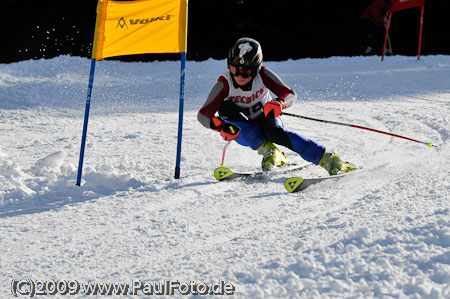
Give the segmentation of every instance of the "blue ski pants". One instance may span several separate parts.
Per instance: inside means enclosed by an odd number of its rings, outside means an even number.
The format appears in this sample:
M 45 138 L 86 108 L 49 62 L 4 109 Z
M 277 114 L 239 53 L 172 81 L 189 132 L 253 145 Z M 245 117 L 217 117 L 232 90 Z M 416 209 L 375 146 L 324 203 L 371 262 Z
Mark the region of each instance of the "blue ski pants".
M 241 145 L 250 147 L 255 151 L 267 140 L 279 145 L 287 147 L 300 155 L 305 160 L 313 163 L 317 165 L 320 161 L 326 150 L 324 146 L 297 133 L 285 129 L 280 117 L 266 117 L 263 115 L 255 119 L 251 120 L 246 117 L 243 110 L 231 101 L 225 101 L 219 110 L 219 116 L 227 121 L 240 127 L 240 135 L 235 141 Z

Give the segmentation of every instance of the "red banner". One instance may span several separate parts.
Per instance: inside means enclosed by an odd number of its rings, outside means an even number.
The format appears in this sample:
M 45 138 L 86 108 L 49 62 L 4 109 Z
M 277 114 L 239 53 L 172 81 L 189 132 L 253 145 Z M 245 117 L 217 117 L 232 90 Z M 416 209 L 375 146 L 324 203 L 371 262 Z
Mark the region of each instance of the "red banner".
M 391 11 L 394 12 L 403 10 L 415 7 L 424 6 L 425 0 L 392 0 L 392 2 Z

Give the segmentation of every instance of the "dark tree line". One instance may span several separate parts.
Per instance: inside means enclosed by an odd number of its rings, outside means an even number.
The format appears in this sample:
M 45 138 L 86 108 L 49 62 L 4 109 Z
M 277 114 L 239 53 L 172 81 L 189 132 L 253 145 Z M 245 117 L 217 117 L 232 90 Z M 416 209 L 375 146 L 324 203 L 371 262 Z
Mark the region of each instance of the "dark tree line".
M 223 59 L 226 55 L 229 48 L 237 38 L 244 36 L 253 37 L 261 42 L 266 60 L 282 60 L 309 57 L 351 56 L 362 54 L 361 32 L 359 26 L 359 17 L 370 0 L 322 1 L 279 0 L 275 1 L 257 0 L 189 0 L 188 60 Z M 5 63 L 31 59 L 50 58 L 61 55 L 68 55 L 90 57 L 96 16 L 97 0 L 0 0 L 0 62 Z M 450 10 L 450 1 L 436 0 L 426 0 L 423 33 L 422 54 L 450 54 L 450 24 L 447 15 Z M 394 14 L 391 25 L 391 37 L 394 53 L 404 55 L 417 55 L 420 8 L 414 8 Z M 137 55 L 119 58 L 125 60 L 133 60 L 178 59 L 178 55 L 168 54 L 166 55 Z

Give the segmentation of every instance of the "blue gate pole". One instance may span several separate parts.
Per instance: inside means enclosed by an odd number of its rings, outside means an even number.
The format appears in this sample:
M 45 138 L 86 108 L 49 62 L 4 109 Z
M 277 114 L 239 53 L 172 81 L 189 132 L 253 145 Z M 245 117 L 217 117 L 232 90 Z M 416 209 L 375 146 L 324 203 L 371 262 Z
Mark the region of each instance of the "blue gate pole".
M 176 160 L 175 175 L 175 179 L 179 179 L 180 177 L 180 169 L 181 155 L 182 133 L 183 120 L 184 102 L 184 92 L 185 76 L 186 56 L 186 52 L 182 52 L 181 55 L 181 61 L 180 84 L 180 88 L 179 111 L 178 131 L 177 152 Z
M 90 107 L 91 98 L 93 85 L 94 75 L 95 71 L 96 59 L 92 59 L 91 64 L 89 82 L 87 94 L 85 113 L 84 122 L 81 145 L 79 162 L 77 178 L 76 185 L 79 186 L 81 185 L 82 171 L 84 157 L 86 138 L 87 132 L 88 122 Z

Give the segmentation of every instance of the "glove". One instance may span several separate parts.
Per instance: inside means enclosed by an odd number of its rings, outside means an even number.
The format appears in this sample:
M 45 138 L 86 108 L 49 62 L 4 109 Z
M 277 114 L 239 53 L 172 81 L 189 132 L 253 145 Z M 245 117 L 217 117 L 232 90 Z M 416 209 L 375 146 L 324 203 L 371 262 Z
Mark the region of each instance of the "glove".
M 263 112 L 266 117 L 273 117 L 273 118 L 277 117 L 282 114 L 282 109 L 286 108 L 286 104 L 283 98 L 276 98 L 266 103 L 263 108 Z
M 211 128 L 216 131 L 219 132 L 222 138 L 227 141 L 231 141 L 235 139 L 239 136 L 240 132 L 240 128 L 237 126 L 233 124 L 227 122 L 218 117 L 213 117 L 211 120 Z

